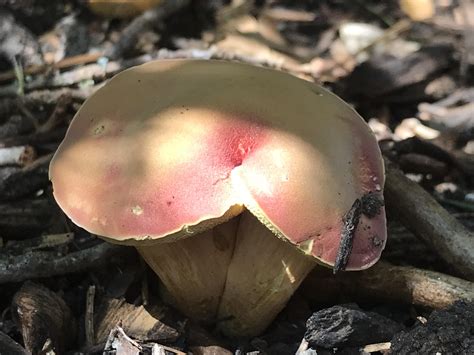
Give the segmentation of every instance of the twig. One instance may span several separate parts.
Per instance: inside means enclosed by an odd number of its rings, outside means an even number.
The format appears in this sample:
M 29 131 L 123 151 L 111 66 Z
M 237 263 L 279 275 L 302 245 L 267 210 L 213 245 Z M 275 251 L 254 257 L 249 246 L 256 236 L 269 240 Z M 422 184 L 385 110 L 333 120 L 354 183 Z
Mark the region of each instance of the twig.
M 29 91 L 46 88 L 45 87 L 56 88 L 74 85 L 84 81 L 93 79 L 98 80 L 107 78 L 123 70 L 136 65 L 142 64 L 155 59 L 199 58 L 204 59 L 208 59 L 213 56 L 215 50 L 212 49 L 199 51 L 200 50 L 185 50 L 171 51 L 163 49 L 151 54 L 144 55 L 124 61 L 109 61 L 106 66 L 99 64 L 89 64 L 57 75 L 52 78 L 41 76 L 25 84 L 25 91 Z M 0 86 L 0 96 L 16 96 L 16 87 L 8 85 L 6 86 Z
M 213 46 L 209 48 L 202 50 L 191 49 L 183 50 L 175 50 L 161 49 L 154 53 L 144 55 L 124 61 L 109 61 L 106 66 L 95 64 L 89 64 L 73 70 L 63 73 L 52 78 L 40 77 L 26 84 L 25 91 L 29 91 L 41 89 L 45 87 L 55 87 L 57 88 L 79 84 L 81 82 L 92 79 L 97 80 L 104 79 L 130 67 L 158 59 L 216 59 L 233 60 L 248 63 L 250 64 L 295 71 L 299 73 L 312 73 L 302 65 L 296 69 L 294 66 L 288 67 L 280 63 L 272 62 L 267 59 L 256 58 L 242 55 L 224 53 Z M 0 96 L 16 96 L 16 88 L 11 86 L 0 86 Z
M 335 302 L 342 296 L 345 301 L 349 299 L 356 302 L 361 301 L 375 300 L 379 302 L 389 302 L 419 305 L 437 309 L 445 308 L 458 300 L 474 301 L 474 284 L 469 281 L 432 271 L 418 269 L 413 267 L 401 266 L 393 266 L 384 262 L 379 262 L 369 269 L 365 271 L 340 273 L 333 277 L 330 270 L 320 267 L 315 269 L 302 284 L 301 292 L 311 301 L 320 303 Z M 318 287 L 324 287 L 324 292 L 313 292 Z
M 95 285 L 91 285 L 88 289 L 87 293 L 86 302 L 85 326 L 86 343 L 87 347 L 91 347 L 94 343 L 95 338 L 94 325 L 94 309 L 95 293 L 96 289 Z
M 107 243 L 102 243 L 93 247 L 58 257 L 57 252 L 33 251 L 19 256 L 15 256 L 0 254 L 0 284 L 11 282 L 19 282 L 30 279 L 45 277 L 49 277 L 73 273 L 81 272 L 107 264 L 111 262 L 111 258 L 118 256 L 124 258 L 135 253 L 132 248 L 114 245 Z
M 33 75 L 43 73 L 48 70 L 55 69 L 65 69 L 69 67 L 91 63 L 96 61 L 103 56 L 103 53 L 89 53 L 65 58 L 61 60 L 56 63 L 49 65 L 35 65 L 24 68 L 23 73 L 25 75 Z M 0 73 L 0 82 L 5 81 L 11 80 L 16 78 L 15 70 L 11 70 Z
M 451 215 L 428 193 L 416 183 L 410 180 L 387 159 L 385 160 L 386 170 L 385 199 L 389 211 L 397 215 L 401 222 L 418 237 L 424 241 L 448 263 L 470 280 L 474 280 L 474 235 L 469 231 Z

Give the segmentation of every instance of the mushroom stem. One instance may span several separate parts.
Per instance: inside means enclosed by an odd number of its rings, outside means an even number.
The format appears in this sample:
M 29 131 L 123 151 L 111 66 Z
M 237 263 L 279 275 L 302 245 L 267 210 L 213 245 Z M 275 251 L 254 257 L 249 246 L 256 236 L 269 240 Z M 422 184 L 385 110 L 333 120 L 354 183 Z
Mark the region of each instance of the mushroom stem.
M 137 249 L 147 263 L 159 277 L 166 289 L 167 293 L 171 295 L 170 300 L 179 310 L 192 319 L 208 323 L 215 321 L 220 300 L 225 284 L 228 266 L 232 257 L 239 220 L 238 216 L 205 232 L 170 243 L 161 243 L 149 246 L 137 246 Z
M 264 331 L 265 329 L 284 307 L 294 292 L 303 280 L 316 264 L 313 258 L 307 256 L 288 242 L 279 239 L 255 217 L 250 212 L 246 211 L 241 215 L 233 256 L 227 274 L 226 284 L 219 308 L 218 315 L 220 320 L 219 327 L 227 336 L 254 336 Z
M 249 212 L 245 211 L 241 215 L 202 234 L 176 242 L 147 247 L 138 247 L 139 251 L 153 270 L 156 272 L 171 295 L 177 308 L 190 317 L 197 320 L 216 321 L 219 329 L 228 336 L 253 336 L 262 332 L 285 306 L 291 296 L 305 277 L 315 265 L 315 261 L 298 250 L 289 243 L 279 239 Z

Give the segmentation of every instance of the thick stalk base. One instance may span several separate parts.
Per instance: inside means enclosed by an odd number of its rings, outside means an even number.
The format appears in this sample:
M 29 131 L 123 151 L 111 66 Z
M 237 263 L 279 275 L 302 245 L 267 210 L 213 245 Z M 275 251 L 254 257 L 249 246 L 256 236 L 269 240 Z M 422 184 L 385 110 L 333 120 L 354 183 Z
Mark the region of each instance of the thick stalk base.
M 175 242 L 139 248 L 140 252 L 150 266 L 158 275 L 173 298 L 175 306 L 192 319 L 203 321 L 215 321 L 224 334 L 234 337 L 257 335 L 264 330 L 284 307 L 291 296 L 315 264 L 312 258 L 305 255 L 294 246 L 279 239 L 246 210 L 243 214 L 207 232 Z
M 305 255 L 293 245 L 278 238 L 249 212 L 244 212 L 241 216 L 234 252 L 228 269 L 225 289 L 219 306 L 218 317 L 218 326 L 226 334 L 232 336 L 253 336 L 263 332 L 266 328 L 284 307 L 294 292 L 316 264 L 313 258 Z

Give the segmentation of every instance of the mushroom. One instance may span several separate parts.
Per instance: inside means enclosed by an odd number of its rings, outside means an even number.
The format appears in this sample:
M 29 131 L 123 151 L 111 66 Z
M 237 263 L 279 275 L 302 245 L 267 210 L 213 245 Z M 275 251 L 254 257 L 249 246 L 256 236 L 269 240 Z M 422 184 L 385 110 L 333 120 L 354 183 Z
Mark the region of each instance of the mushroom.
M 215 323 L 228 336 L 252 336 L 262 332 L 282 309 L 301 282 L 317 262 L 338 270 L 362 270 L 378 261 L 386 239 L 385 215 L 382 197 L 384 178 L 383 163 L 375 137 L 361 117 L 338 97 L 317 85 L 278 71 L 223 61 L 179 60 L 161 60 L 131 68 L 117 75 L 85 102 L 72 121 L 65 138 L 51 162 L 50 175 L 56 201 L 74 223 L 111 242 L 133 245 L 158 275 L 176 307 L 192 319 Z

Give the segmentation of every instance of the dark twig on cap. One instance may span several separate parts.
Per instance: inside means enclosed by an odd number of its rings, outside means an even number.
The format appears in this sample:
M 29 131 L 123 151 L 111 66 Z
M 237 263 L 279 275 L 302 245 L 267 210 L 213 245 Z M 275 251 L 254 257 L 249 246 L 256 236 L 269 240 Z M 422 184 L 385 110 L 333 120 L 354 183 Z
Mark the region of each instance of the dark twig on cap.
M 343 223 L 343 227 L 341 235 L 340 243 L 335 263 L 333 269 L 334 274 L 345 269 L 351 253 L 352 249 L 354 235 L 358 225 L 362 211 L 362 204 L 360 199 L 356 199 L 348 213 L 344 216 Z
M 348 213 L 344 216 L 343 223 L 343 227 L 338 252 L 333 270 L 334 274 L 345 269 L 347 265 L 351 251 L 352 251 L 353 240 L 360 218 L 361 214 L 363 214 L 369 218 L 373 218 L 379 214 L 384 202 L 376 193 L 369 192 L 360 199 L 356 199 Z

